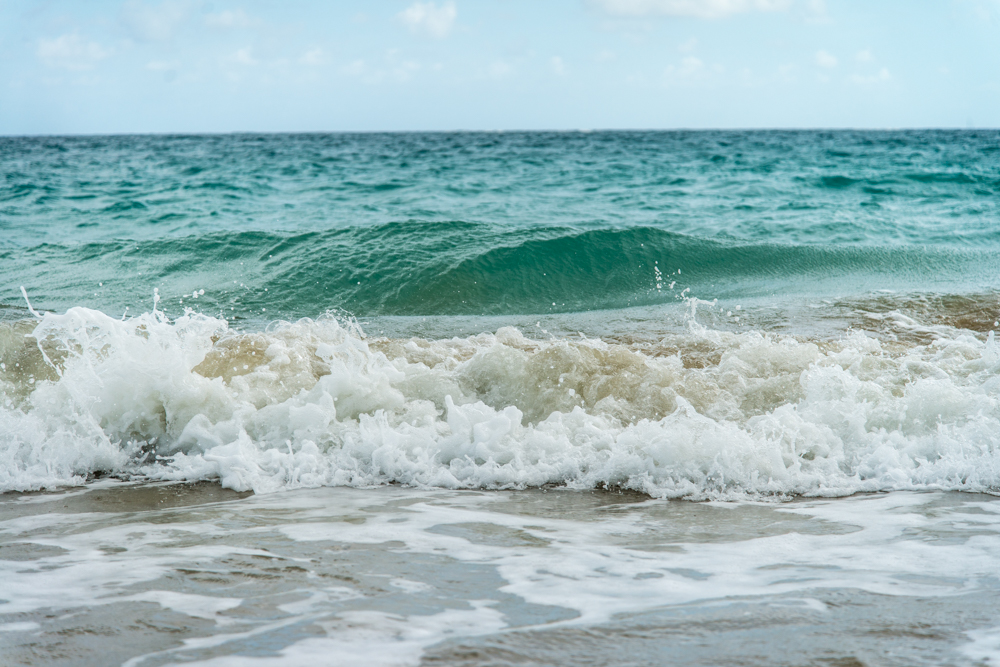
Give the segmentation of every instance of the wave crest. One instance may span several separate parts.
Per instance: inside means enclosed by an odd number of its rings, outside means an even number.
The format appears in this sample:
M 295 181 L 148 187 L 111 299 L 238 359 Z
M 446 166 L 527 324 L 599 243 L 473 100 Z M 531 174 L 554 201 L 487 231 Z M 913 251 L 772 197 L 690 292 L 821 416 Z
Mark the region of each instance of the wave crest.
M 257 232 L 226 233 L 143 242 L 119 241 L 73 247 L 43 245 L 8 258 L 44 308 L 60 309 L 78 302 L 80 285 L 94 285 L 94 298 L 105 311 L 118 312 L 146 301 L 153 278 L 165 297 L 163 307 L 178 315 L 193 292 L 208 288 L 196 304 L 203 310 L 253 320 L 276 315 L 290 319 L 331 307 L 344 308 L 360 316 L 491 315 L 567 313 L 672 303 L 685 287 L 703 298 L 751 298 L 796 295 L 865 294 L 873 288 L 964 293 L 994 289 L 1000 269 L 1000 253 L 990 249 L 852 245 L 786 245 L 713 240 L 645 227 L 582 230 L 567 227 L 513 230 L 470 222 L 409 222 L 291 235 Z M 78 280 L 68 282 L 44 267 L 71 261 Z

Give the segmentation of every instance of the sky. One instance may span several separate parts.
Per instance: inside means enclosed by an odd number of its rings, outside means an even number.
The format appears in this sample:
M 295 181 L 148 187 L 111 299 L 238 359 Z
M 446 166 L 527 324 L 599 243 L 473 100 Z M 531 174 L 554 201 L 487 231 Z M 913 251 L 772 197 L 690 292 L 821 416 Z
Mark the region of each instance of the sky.
M 123 0 L 0 0 L 0 135 L 139 133 L 575 129 L 1000 127 L 1000 0 L 327 0 Z

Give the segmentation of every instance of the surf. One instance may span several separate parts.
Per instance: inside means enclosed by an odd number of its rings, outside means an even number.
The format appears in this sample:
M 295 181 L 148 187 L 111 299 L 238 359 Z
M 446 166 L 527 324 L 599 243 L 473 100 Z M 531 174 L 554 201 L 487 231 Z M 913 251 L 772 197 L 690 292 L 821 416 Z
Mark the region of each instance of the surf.
M 692 318 L 684 330 L 651 342 L 617 343 L 584 337 L 530 337 L 513 326 L 470 336 L 439 339 L 368 336 L 356 321 L 335 316 L 275 322 L 258 331 L 233 330 L 228 321 L 191 311 L 173 320 L 158 310 L 119 319 L 85 307 L 0 326 L 2 407 L 0 411 L 0 489 L 21 491 L 80 484 L 101 475 L 150 480 L 217 480 L 227 488 L 265 492 L 302 487 L 401 484 L 421 487 L 507 489 L 548 486 L 631 489 L 657 497 L 716 498 L 850 495 L 864 490 L 939 489 L 994 492 L 1000 489 L 1000 352 L 991 331 L 984 339 L 959 328 L 928 342 L 886 341 L 858 330 L 832 340 L 708 328 Z

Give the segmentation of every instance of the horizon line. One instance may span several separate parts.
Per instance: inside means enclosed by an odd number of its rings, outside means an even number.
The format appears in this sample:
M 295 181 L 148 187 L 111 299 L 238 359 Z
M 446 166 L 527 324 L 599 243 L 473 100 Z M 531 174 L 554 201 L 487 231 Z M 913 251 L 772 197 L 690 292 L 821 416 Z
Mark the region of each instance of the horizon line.
M 0 139 L 61 138 L 161 136 L 184 136 L 193 137 L 253 135 L 314 135 L 405 134 L 477 134 L 576 133 L 583 134 L 623 132 L 841 132 L 896 132 L 919 131 L 1000 131 L 1000 127 L 923 126 L 901 127 L 785 127 L 776 126 L 772 127 L 726 127 L 706 128 L 686 127 L 664 128 L 593 128 L 533 129 L 468 129 L 426 130 L 239 130 L 217 131 L 141 131 L 65 133 L 61 132 L 13 134 L 0 133 Z

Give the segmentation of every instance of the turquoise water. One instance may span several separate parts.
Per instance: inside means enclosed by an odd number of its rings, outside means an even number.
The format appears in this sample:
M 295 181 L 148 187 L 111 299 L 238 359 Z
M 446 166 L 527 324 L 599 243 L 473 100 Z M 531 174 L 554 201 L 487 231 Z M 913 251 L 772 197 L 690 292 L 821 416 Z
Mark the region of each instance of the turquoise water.
M 149 136 L 0 139 L 1 305 L 16 309 L 24 305 L 18 287 L 23 283 L 37 306 L 55 311 L 82 304 L 108 312 L 150 308 L 153 287 L 159 288 L 166 313 L 181 313 L 183 295 L 205 288 L 199 310 L 258 320 L 316 316 L 333 307 L 363 316 L 542 314 L 670 303 L 675 295 L 657 289 L 656 270 L 702 299 L 787 295 L 846 296 L 882 289 L 942 293 L 976 293 L 996 291 L 1000 261 L 1000 134 L 994 131 L 769 132 L 658 132 Z

